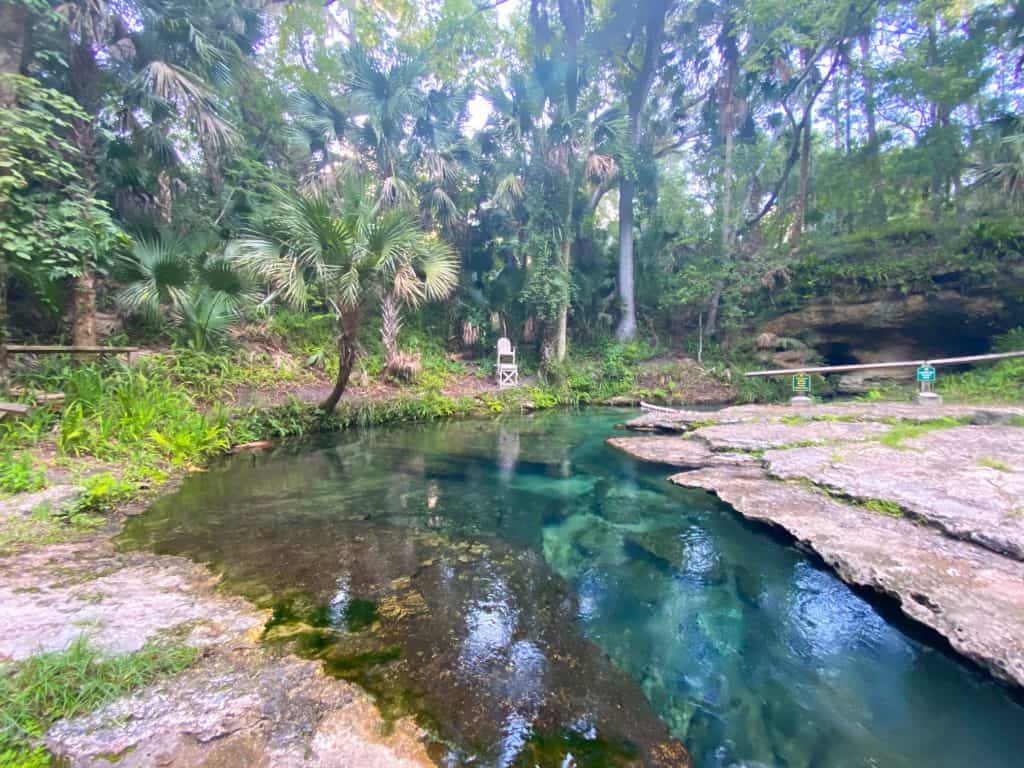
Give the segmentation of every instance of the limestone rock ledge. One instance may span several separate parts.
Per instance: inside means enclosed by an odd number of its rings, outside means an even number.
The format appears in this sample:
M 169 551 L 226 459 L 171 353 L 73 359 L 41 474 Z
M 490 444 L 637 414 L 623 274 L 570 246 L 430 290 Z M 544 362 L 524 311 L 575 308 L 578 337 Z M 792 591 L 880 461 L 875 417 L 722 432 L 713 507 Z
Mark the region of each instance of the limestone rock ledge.
M 411 768 L 436 765 L 428 756 L 425 733 L 408 717 L 388 728 L 370 698 L 353 684 L 324 675 L 318 662 L 270 653 L 257 639 L 269 613 L 216 589 L 217 579 L 203 566 L 180 557 L 116 551 L 104 537 L 31 549 L 0 557 L 0 661 L 23 659 L 36 652 L 61 650 L 82 634 L 107 653 L 133 652 L 152 639 L 169 635 L 201 650 L 198 661 L 182 673 L 117 700 L 93 713 L 57 722 L 45 736 L 45 743 L 62 764 L 71 768 L 176 766 L 296 768 L 345 766 Z
M 957 535 L 922 513 L 945 494 L 972 494 L 991 486 L 993 480 L 1016 487 L 1020 465 L 1003 429 L 961 427 L 929 433 L 920 441 L 942 439 L 926 452 L 912 440 L 906 450 L 856 440 L 823 447 L 809 446 L 766 452 L 763 459 L 751 453 L 713 451 L 698 429 L 692 440 L 673 436 L 618 437 L 607 443 L 642 460 L 688 469 L 669 478 L 677 485 L 711 491 L 745 517 L 781 528 L 821 557 L 846 583 L 869 588 L 895 598 L 906 615 L 946 637 L 952 648 L 1006 682 L 1024 687 L 1024 562 L 981 540 L 985 536 Z M 922 515 L 894 516 L 828 495 L 810 484 L 819 481 L 851 497 L 887 500 L 893 483 L 910 489 L 897 503 L 911 505 L 918 494 Z M 988 529 L 1015 532 L 1016 518 L 995 507 L 972 518 L 975 533 Z M 948 477 L 929 491 L 920 490 L 927 481 L 912 482 L 914 462 L 925 462 L 929 456 Z M 956 466 L 958 450 L 974 457 L 965 470 L 971 483 L 947 468 Z M 1008 463 L 999 469 L 979 466 L 975 460 L 978 452 Z M 868 468 L 853 461 L 860 454 L 879 459 Z M 851 463 L 846 473 L 832 474 L 849 456 Z M 777 472 L 795 479 L 787 481 L 771 476 Z M 1009 519 L 1013 526 L 1007 528 L 994 525 Z
M 1002 680 L 1024 687 L 1024 563 L 946 536 L 937 530 L 835 501 L 802 486 L 772 480 L 759 467 L 732 468 L 719 467 L 675 474 L 669 480 L 680 486 L 710 490 L 746 517 L 781 527 L 816 553 L 848 583 L 875 589 L 897 599 L 905 614 L 943 635 L 957 652 L 981 665 Z

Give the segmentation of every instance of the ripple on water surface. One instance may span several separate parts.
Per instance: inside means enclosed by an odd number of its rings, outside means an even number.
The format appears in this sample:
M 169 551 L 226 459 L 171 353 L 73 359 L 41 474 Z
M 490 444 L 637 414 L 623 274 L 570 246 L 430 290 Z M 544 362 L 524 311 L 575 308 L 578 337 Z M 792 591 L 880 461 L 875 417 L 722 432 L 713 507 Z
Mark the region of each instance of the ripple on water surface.
M 939 768 L 1019 765 L 1024 749 L 1024 712 L 998 685 L 894 625 L 830 573 L 761 528 L 750 525 L 706 494 L 671 487 L 660 468 L 639 465 L 602 444 L 623 414 L 591 411 L 394 428 L 327 437 L 221 462 L 128 523 L 122 543 L 191 556 L 223 572 L 225 585 L 274 610 L 266 638 L 322 659 L 328 670 L 373 690 L 386 714 L 414 713 L 438 738 L 437 750 L 452 762 L 502 766 L 561 765 L 569 753 L 578 765 L 678 764 L 682 739 L 698 766 Z

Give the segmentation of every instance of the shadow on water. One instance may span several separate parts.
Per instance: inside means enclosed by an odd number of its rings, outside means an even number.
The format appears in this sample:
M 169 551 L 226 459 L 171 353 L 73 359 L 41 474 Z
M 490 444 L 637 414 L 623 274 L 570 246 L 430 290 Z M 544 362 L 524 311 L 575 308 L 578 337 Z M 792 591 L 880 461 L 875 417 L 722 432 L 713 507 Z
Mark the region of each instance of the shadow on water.
M 557 766 L 571 753 L 577 765 L 677 765 L 683 740 L 699 766 L 1002 766 L 1014 764 L 1024 750 L 1024 712 L 1003 690 L 898 616 L 892 605 L 865 600 L 779 533 L 744 520 L 707 494 L 671 487 L 662 468 L 638 464 L 602 444 L 622 412 L 589 411 L 387 429 L 325 437 L 220 462 L 127 524 L 121 545 L 190 556 L 223 572 L 225 586 L 274 611 L 266 629 L 266 640 L 322 660 L 327 670 L 372 690 L 386 715 L 413 714 L 438 737 L 437 756 L 453 764 Z

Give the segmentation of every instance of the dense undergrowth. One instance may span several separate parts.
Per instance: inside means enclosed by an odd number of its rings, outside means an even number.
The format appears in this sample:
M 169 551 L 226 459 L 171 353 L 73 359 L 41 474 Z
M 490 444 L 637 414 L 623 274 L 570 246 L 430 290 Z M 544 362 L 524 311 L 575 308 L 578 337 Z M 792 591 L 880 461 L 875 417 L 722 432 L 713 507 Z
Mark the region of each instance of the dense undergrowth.
M 91 711 L 131 691 L 142 687 L 163 676 L 180 672 L 193 663 L 197 656 L 196 648 L 164 641 L 152 641 L 136 652 L 111 656 L 102 654 L 82 637 L 64 651 L 34 655 L 22 662 L 0 666 L 0 768 L 49 768 L 53 763 L 49 753 L 35 743 L 55 721 Z
M 965 228 L 953 221 L 935 223 L 915 218 L 906 222 L 893 221 L 878 229 L 863 229 L 847 235 L 824 234 L 810 237 L 790 255 L 781 284 L 772 283 L 763 290 L 771 293 L 770 312 L 797 307 L 814 298 L 858 295 L 881 289 L 903 293 L 935 290 L 943 285 L 942 276 L 954 276 L 961 289 L 989 288 L 994 280 L 1023 279 L 1024 232 L 1017 218 L 981 218 Z

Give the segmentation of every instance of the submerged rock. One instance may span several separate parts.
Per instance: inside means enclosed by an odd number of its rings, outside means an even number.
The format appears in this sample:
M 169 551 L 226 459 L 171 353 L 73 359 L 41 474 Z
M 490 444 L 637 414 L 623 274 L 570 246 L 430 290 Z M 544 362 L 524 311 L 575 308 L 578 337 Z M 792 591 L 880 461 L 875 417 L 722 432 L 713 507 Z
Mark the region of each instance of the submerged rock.
M 696 468 L 706 466 L 726 466 L 746 464 L 753 461 L 753 457 L 740 453 L 728 453 L 714 454 L 705 442 L 697 440 L 686 440 L 675 437 L 627 437 L 609 438 L 605 443 L 644 461 L 686 468 Z

